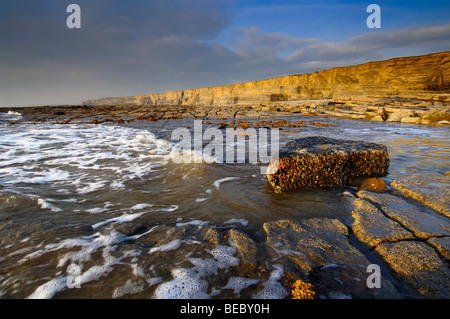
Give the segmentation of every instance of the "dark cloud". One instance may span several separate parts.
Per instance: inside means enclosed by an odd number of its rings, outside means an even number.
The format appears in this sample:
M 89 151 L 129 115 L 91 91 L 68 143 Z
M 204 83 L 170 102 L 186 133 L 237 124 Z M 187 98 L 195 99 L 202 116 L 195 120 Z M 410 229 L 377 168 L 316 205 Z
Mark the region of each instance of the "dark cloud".
M 270 33 L 255 27 L 238 28 L 232 34 L 232 45 L 227 47 L 215 42 L 224 29 L 232 27 L 233 11 L 237 2 L 229 0 L 155 0 L 151 1 L 95 0 L 62 1 L 58 0 L 23 0 L 7 1 L 1 0 L 0 7 L 0 106 L 69 103 L 79 103 L 87 99 L 109 96 L 123 96 L 235 83 L 317 70 L 390 57 L 385 54 L 385 50 L 415 46 L 427 46 L 429 52 L 439 49 L 449 50 L 450 25 L 411 28 L 399 30 L 370 32 L 353 37 L 343 42 L 327 42 L 321 39 L 308 39 L 282 33 Z M 81 29 L 70 29 L 66 28 L 67 6 L 75 1 L 81 8 Z

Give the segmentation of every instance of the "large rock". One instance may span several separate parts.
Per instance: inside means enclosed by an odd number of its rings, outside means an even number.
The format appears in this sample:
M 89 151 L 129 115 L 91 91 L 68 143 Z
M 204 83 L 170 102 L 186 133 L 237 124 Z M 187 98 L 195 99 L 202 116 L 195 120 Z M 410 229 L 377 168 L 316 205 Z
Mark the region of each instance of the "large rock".
M 387 175 L 389 164 L 389 157 L 386 146 L 382 145 L 360 141 L 343 140 L 320 137 L 306 137 L 289 142 L 280 150 L 279 157 L 271 160 L 268 171 L 276 173 L 266 175 L 269 181 L 277 192 L 292 190 L 303 187 L 320 186 L 337 186 L 348 185 L 354 180 L 361 177 L 382 176 Z
M 429 173 L 425 174 L 417 174 L 405 176 L 402 176 L 391 182 L 391 185 L 406 195 L 434 209 L 445 216 L 450 217 L 450 176 L 437 173 Z

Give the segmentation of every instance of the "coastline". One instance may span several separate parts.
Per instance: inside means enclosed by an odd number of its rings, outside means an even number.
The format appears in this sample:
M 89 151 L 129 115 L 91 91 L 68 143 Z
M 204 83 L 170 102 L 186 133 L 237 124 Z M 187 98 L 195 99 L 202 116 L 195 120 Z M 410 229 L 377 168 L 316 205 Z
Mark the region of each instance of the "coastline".
M 159 251 L 158 258 L 168 258 L 176 251 L 179 256 L 186 255 L 186 246 L 166 250 L 168 244 L 193 240 L 201 242 L 203 248 L 214 249 L 219 246 L 234 247 L 237 257 L 244 266 L 237 274 L 256 281 L 254 270 L 264 263 L 261 256 L 276 258 L 285 269 L 291 269 L 290 280 L 286 279 L 284 287 L 290 289 L 297 280 L 312 281 L 319 279 L 320 284 L 316 289 L 328 298 L 346 298 L 350 296 L 361 298 L 450 298 L 449 280 L 450 234 L 447 198 L 450 181 L 448 174 L 420 175 L 414 177 L 422 182 L 418 190 L 414 180 L 395 180 L 383 194 L 362 190 L 344 193 L 348 201 L 347 214 L 352 217 L 348 223 L 332 218 L 315 218 L 302 220 L 284 219 L 265 223 L 258 229 L 248 228 L 243 225 L 218 228 L 208 225 L 187 224 L 170 227 L 164 226 L 158 231 L 147 234 L 148 226 L 137 223 L 123 223 L 115 230 L 128 236 L 138 236 L 133 245 L 153 251 Z M 297 113 L 276 104 L 270 106 L 198 107 L 160 106 L 156 107 L 122 106 L 69 106 L 14 108 L 4 109 L 22 113 L 23 117 L 19 122 L 57 124 L 99 124 L 103 123 L 139 125 L 139 123 L 185 119 L 217 120 L 216 126 L 222 122 L 232 126 L 256 125 L 257 120 L 268 120 L 272 117 L 309 116 L 319 119 L 323 117 L 347 117 L 349 113 L 343 112 L 339 115 L 316 111 L 329 104 L 315 102 L 318 107 Z M 367 266 L 375 262 L 382 266 L 382 287 L 377 290 L 366 288 Z M 302 127 L 305 123 L 266 121 L 264 125 L 279 127 Z M 0 237 L 6 243 L 15 234 L 8 225 L 1 225 Z M 84 232 L 91 235 L 93 230 L 87 227 Z M 443 187 L 435 188 L 437 178 Z M 311 122 L 307 125 L 320 125 L 320 122 Z M 410 196 L 419 192 L 424 190 L 420 196 Z M 444 119 L 427 123 L 436 124 Z M 422 270 L 428 268 L 425 275 Z
M 18 112 L 24 115 L 24 120 L 35 123 L 49 122 L 55 124 L 83 123 L 96 124 L 107 122 L 122 124 L 137 121 L 150 121 L 180 119 L 222 119 L 263 118 L 296 116 L 339 117 L 362 120 L 367 120 L 381 122 L 394 122 L 412 124 L 450 126 L 450 105 L 446 102 L 420 100 L 415 98 L 403 98 L 393 97 L 384 99 L 342 98 L 336 98 L 325 100 L 310 100 L 225 106 L 214 105 L 196 106 L 165 105 L 161 106 L 119 105 L 97 105 L 93 106 L 85 105 L 41 106 L 1 108 L 0 112 L 4 113 L 9 111 Z

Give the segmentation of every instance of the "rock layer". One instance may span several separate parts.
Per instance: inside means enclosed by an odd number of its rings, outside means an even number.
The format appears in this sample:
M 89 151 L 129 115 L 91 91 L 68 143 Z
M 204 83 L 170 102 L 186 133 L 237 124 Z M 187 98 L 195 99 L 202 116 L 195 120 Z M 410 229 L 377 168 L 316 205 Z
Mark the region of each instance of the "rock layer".
M 277 192 L 292 190 L 303 187 L 322 186 L 339 186 L 348 185 L 354 180 L 361 177 L 382 176 L 387 175 L 389 164 L 389 157 L 386 146 L 382 145 L 360 141 L 342 140 L 320 137 L 307 137 L 290 142 L 280 149 L 279 157 L 271 160 L 268 171 L 276 173 L 267 175 L 268 180 Z
M 194 89 L 136 96 L 113 98 L 106 98 L 84 101 L 86 105 L 196 105 L 228 105 L 293 101 L 313 99 L 344 99 L 348 97 L 361 96 L 369 99 L 394 96 L 409 97 L 423 96 L 425 100 L 450 101 L 450 52 L 445 52 L 413 57 L 396 58 L 383 61 L 371 62 L 353 66 L 339 67 L 307 74 L 293 75 L 258 81 L 229 85 Z

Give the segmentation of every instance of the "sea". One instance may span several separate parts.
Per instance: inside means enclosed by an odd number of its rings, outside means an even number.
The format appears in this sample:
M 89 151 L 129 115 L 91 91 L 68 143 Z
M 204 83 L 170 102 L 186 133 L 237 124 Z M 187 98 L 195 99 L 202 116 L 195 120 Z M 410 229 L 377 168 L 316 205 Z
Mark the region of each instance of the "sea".
M 194 131 L 193 119 L 162 120 L 153 122 L 139 121 L 122 124 L 37 124 L 24 122 L 19 112 L 0 113 L 0 229 L 6 235 L 0 238 L 0 298 L 204 298 L 223 297 L 225 290 L 232 292 L 226 296 L 241 297 L 240 291 L 246 291 L 246 296 L 257 298 L 270 283 L 275 283 L 267 295 L 271 298 L 284 298 L 286 292 L 275 284 L 283 275 L 283 268 L 275 263 L 265 264 L 267 276 L 263 279 L 250 279 L 233 275 L 229 280 L 211 287 L 209 278 L 239 263 L 235 256 L 236 250 L 232 245 L 220 245 L 204 254 L 214 259 L 186 257 L 187 267 L 161 260 L 171 272 L 170 276 L 157 276 L 153 270 L 156 266 L 141 262 L 143 257 L 156 253 L 158 249 L 130 245 L 128 250 L 123 248 L 124 243 L 130 243 L 146 233 L 130 236 L 122 235 L 112 226 L 129 223 L 144 224 L 150 231 L 155 226 L 179 227 L 183 225 L 206 225 L 219 228 L 234 225 L 241 228 L 260 229 L 264 223 L 281 219 L 303 219 L 321 217 L 335 218 L 345 221 L 351 217 L 346 207 L 348 200 L 345 195 L 355 191 L 354 187 L 320 188 L 280 193 L 275 193 L 261 169 L 267 163 L 207 161 L 205 153 L 195 154 L 206 159 L 181 163 L 173 161 L 178 141 L 173 139 L 173 132 L 178 129 Z M 279 129 L 279 146 L 295 139 L 308 136 L 320 136 L 368 141 L 386 145 L 390 156 L 389 174 L 384 179 L 388 184 L 397 177 L 414 173 L 445 172 L 450 171 L 450 129 L 445 126 L 429 126 L 377 122 L 344 118 L 300 116 L 271 118 L 270 120 L 302 121 L 302 127 Z M 181 242 L 173 242 L 158 250 L 175 251 Z M 222 119 L 203 124 L 203 131 L 209 127 L 218 128 Z M 74 226 L 91 228 L 89 235 L 73 230 Z M 48 232 L 55 225 L 60 231 Z M 261 119 L 242 119 L 242 121 L 257 121 Z M 307 125 L 315 122 L 324 125 Z

